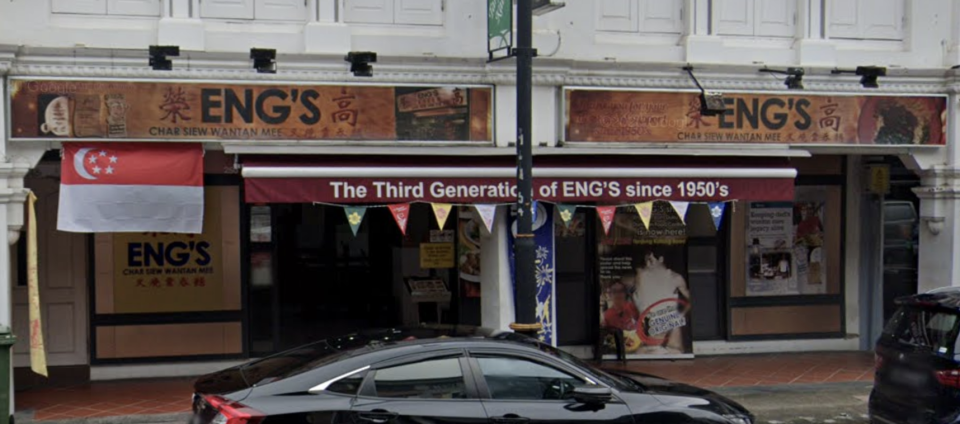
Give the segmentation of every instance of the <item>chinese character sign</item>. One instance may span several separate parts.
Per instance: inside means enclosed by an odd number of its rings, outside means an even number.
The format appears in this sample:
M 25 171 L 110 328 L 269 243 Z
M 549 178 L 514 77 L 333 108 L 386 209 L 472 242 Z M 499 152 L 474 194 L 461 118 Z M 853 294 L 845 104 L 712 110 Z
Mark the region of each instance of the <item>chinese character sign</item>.
M 729 93 L 724 96 L 725 109 L 719 116 L 703 116 L 700 112 L 700 100 L 697 92 L 654 92 L 599 90 L 566 90 L 566 141 L 575 142 L 736 143 L 867 145 L 945 145 L 946 98 L 942 96 L 857 96 L 790 94 L 751 94 Z
M 11 108 L 11 139 L 81 139 L 224 140 L 359 140 L 378 141 L 397 140 L 462 142 L 467 141 L 488 142 L 492 140 L 492 90 L 488 87 L 423 87 L 240 84 L 185 82 L 101 81 L 71 81 L 19 79 L 10 82 Z
M 218 219 L 220 210 L 219 196 L 208 191 L 206 195 L 203 234 L 184 234 L 145 232 L 113 234 L 113 253 L 114 309 L 116 313 L 152 313 L 210 311 L 222 310 L 224 302 L 221 224 Z

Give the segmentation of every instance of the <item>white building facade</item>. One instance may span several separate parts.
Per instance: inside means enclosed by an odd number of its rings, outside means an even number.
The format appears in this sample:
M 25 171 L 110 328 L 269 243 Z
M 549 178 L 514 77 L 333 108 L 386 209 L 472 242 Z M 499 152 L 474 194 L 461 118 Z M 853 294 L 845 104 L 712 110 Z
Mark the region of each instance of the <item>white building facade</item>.
M 474 324 L 506 329 L 513 319 L 508 200 L 500 193 L 472 202 L 462 196 L 445 203 L 498 205 L 492 230 L 478 231 L 471 247 L 480 257 L 461 257 L 463 231 L 456 231 L 456 265 L 426 265 L 423 244 L 445 244 L 443 230 L 468 228 L 469 206 L 440 228 L 429 207 L 411 208 L 409 229 L 401 235 L 384 205 L 417 199 L 341 201 L 309 188 L 335 177 L 322 170 L 345 169 L 344 181 L 358 184 L 380 178 L 441 183 L 510 177 L 516 137 L 516 75 L 513 59 L 487 62 L 487 2 L 480 0 L 45 0 L 0 2 L 0 133 L 4 138 L 0 167 L 0 220 L 7 223 L 9 243 L 1 245 L 0 280 L 0 326 L 12 327 L 22 342 L 14 348 L 18 382 L 31 382 L 24 259 L 25 201 L 28 191 L 36 192 L 42 313 L 47 357 L 54 377 L 105 379 L 196 374 L 293 345 L 331 329 L 430 322 Z M 687 281 L 677 297 L 692 307 L 679 356 L 790 351 L 870 349 L 894 295 L 960 284 L 960 195 L 956 70 L 960 62 L 960 2 L 944 0 L 568 0 L 563 8 L 534 18 L 534 129 L 536 163 L 545 178 L 640 184 L 649 180 L 680 190 L 689 179 L 731 186 L 732 196 L 647 194 L 620 201 L 600 194 L 541 198 L 556 221 L 550 237 L 556 268 L 551 272 L 552 342 L 586 357 L 613 307 L 609 258 L 646 252 L 607 239 L 599 216 L 602 206 L 619 206 L 616 215 L 634 218 L 634 205 L 651 201 L 690 201 L 682 247 L 653 251 Z M 160 295 L 155 303 L 123 290 L 123 243 L 141 243 L 132 235 L 66 233 L 55 230 L 62 142 L 102 142 L 201 142 L 204 147 L 208 215 L 217 216 L 218 287 L 209 306 L 180 307 L 176 295 Z M 68 98 L 76 86 L 129 84 L 130 111 L 172 86 L 220 89 L 221 117 L 252 114 L 242 91 L 322 89 L 319 98 L 354 92 L 372 105 L 390 87 L 388 122 L 407 122 L 378 133 L 380 118 L 369 121 L 370 131 L 346 136 L 300 132 L 301 136 L 247 137 L 242 131 L 213 139 L 126 127 L 130 136 L 80 135 L 76 117 L 65 134 L 29 128 L 52 100 L 20 101 L 29 86 Z M 472 93 L 448 115 L 404 108 L 400 96 L 454 87 Z M 717 118 L 684 107 L 700 94 L 685 65 L 706 90 L 725 94 L 725 111 Z M 406 282 L 410 279 L 443 279 L 449 296 L 426 309 Z M 344 204 L 370 208 L 357 239 L 342 234 Z M 180 47 L 169 72 L 150 69 L 147 48 L 153 45 Z M 376 51 L 372 79 L 352 75 L 345 54 Z M 251 67 L 250 48 L 276 49 L 277 73 L 258 73 Z M 859 76 L 832 71 L 885 66 L 877 88 L 864 88 Z M 764 71 L 803 68 L 802 89 L 786 89 L 783 75 Z M 336 288 L 378 278 L 387 282 L 359 286 L 378 301 L 353 302 L 358 294 Z M 561 223 L 559 205 L 575 205 L 581 229 Z M 764 208 L 793 217 L 761 229 Z M 884 126 L 906 137 L 902 142 L 880 141 Z M 724 218 L 714 224 L 707 206 L 724 203 Z M 338 303 L 369 309 L 359 316 L 333 307 Z M 305 188 L 285 193 L 289 180 L 304 180 Z M 337 275 L 321 288 L 302 282 Z M 831 106 L 843 120 L 822 122 Z M 481 176 L 473 167 L 497 168 L 494 176 Z M 162 90 L 138 97 L 139 87 Z M 444 203 L 443 198 L 426 196 L 422 202 Z M 641 336 L 641 348 L 659 341 Z M 476 259 L 472 274 L 461 265 Z

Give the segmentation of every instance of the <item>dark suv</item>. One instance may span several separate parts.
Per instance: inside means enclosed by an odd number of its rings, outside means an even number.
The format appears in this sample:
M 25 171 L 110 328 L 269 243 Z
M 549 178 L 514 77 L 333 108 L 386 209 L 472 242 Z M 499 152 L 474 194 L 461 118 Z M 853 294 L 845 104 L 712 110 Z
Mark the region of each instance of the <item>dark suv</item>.
M 896 303 L 900 307 L 887 324 L 876 346 L 876 370 L 874 386 L 869 403 L 871 423 L 960 423 L 960 345 L 957 338 L 960 325 L 960 287 L 950 287 L 898 299 Z

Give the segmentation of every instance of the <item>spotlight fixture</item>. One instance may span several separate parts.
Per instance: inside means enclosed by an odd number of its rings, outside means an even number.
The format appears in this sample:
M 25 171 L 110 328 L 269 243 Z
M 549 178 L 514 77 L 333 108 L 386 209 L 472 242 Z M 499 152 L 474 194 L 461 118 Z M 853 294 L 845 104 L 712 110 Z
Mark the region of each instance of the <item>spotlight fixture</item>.
M 179 56 L 179 46 L 163 46 L 151 45 L 149 48 L 149 64 L 153 70 L 172 70 L 172 62 L 166 56 Z
M 259 73 L 267 73 L 276 74 L 276 64 L 275 60 L 276 56 L 276 49 L 270 49 L 250 48 L 250 57 L 253 61 L 253 67 Z
M 351 63 L 350 71 L 357 77 L 373 77 L 372 68 L 369 64 L 377 62 L 377 54 L 374 52 L 349 52 L 344 60 Z
M 760 69 L 759 72 L 764 72 L 787 75 L 784 83 L 789 90 L 797 89 L 801 90 L 804 89 L 802 81 L 805 72 L 803 68 L 789 67 L 784 71 L 766 68 Z
M 707 92 L 701 85 L 693 73 L 693 67 L 689 65 L 681 68 L 689 74 L 700 91 L 700 111 L 702 116 L 716 116 L 722 114 L 725 110 L 725 105 L 722 93 L 716 92 Z
M 831 70 L 831 74 L 837 75 L 838 74 L 853 74 L 861 76 L 860 83 L 863 88 L 879 88 L 878 77 L 887 75 L 887 67 L 867 66 L 859 66 L 854 70 L 844 70 L 836 68 Z

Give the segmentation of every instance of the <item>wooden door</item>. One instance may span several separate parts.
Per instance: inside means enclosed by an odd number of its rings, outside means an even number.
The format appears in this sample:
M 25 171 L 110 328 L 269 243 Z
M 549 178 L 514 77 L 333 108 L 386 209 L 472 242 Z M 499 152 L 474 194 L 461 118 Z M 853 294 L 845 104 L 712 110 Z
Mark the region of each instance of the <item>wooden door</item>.
M 89 363 L 88 354 L 88 327 L 87 276 L 88 257 L 87 236 L 83 234 L 56 231 L 59 189 L 59 182 L 55 178 L 27 179 L 26 185 L 33 190 L 38 199 L 36 204 L 39 278 L 43 330 L 48 366 L 80 365 Z M 29 351 L 28 302 L 26 277 L 14 272 L 13 286 L 14 312 L 13 317 L 15 332 L 20 341 L 14 346 L 15 366 L 29 366 Z M 14 265 L 20 261 L 16 246 L 11 246 Z M 18 243 L 26 243 L 26 232 L 24 231 Z

